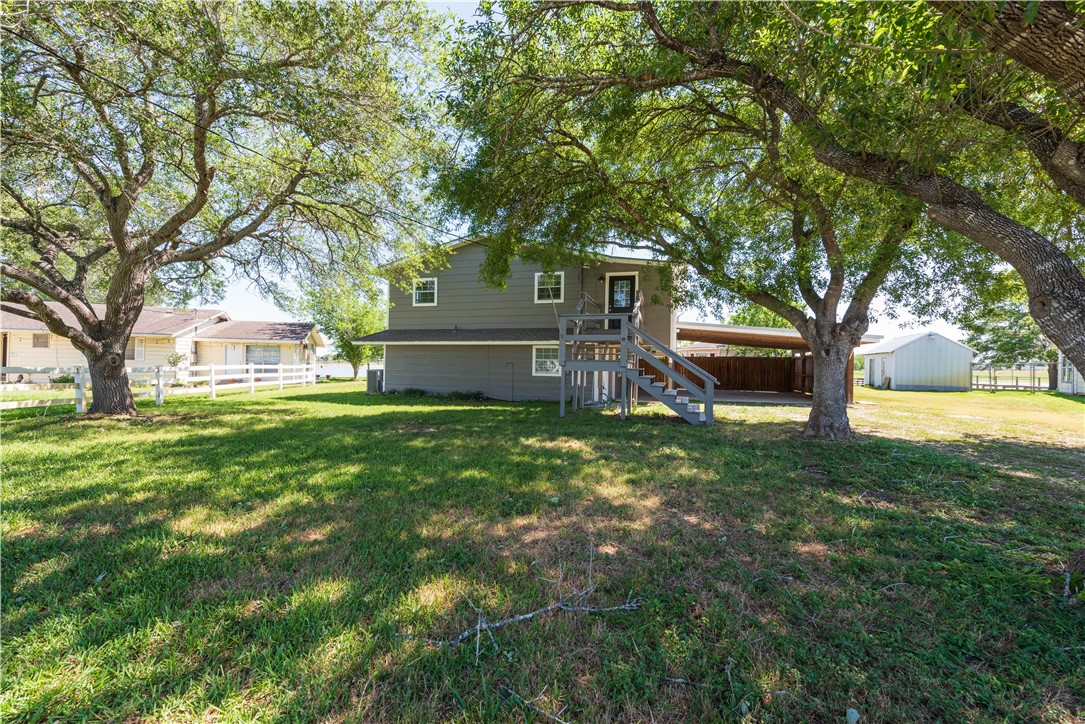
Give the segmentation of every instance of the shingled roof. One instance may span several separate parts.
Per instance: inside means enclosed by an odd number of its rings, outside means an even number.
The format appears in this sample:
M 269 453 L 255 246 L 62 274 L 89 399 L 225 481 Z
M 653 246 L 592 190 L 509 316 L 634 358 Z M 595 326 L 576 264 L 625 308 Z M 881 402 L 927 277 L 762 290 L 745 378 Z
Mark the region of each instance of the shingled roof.
M 314 330 L 314 325 L 309 323 L 293 322 L 232 321 L 227 321 L 204 329 L 196 335 L 196 340 L 228 340 L 251 341 L 266 341 L 288 343 L 297 343 L 304 342 Z
M 558 332 L 556 326 L 547 328 L 504 328 L 482 329 L 403 329 L 382 331 L 354 340 L 355 344 L 415 344 L 422 343 L 445 344 L 472 343 L 558 343 Z
M 134 335 L 163 336 L 171 336 L 190 329 L 197 324 L 220 317 L 227 319 L 228 315 L 222 310 L 214 309 L 191 309 L 160 307 L 144 307 L 133 329 Z M 0 312 L 0 330 L 7 331 L 45 332 L 49 331 L 44 323 L 6 312 Z M 46 302 L 48 306 L 54 311 L 70 326 L 79 327 L 74 314 L 64 306 L 56 302 Z M 100 319 L 105 315 L 105 305 L 95 304 L 91 307 Z M 16 304 L 11 304 L 12 308 L 21 306 Z

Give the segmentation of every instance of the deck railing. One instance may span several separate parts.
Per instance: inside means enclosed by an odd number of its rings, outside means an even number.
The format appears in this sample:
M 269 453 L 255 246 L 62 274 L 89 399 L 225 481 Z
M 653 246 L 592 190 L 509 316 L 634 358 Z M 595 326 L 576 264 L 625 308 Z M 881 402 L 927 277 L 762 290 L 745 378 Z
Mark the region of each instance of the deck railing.
M 162 405 L 166 396 L 189 394 L 207 394 L 214 400 L 219 391 L 245 389 L 252 393 L 259 387 L 277 386 L 280 391 L 286 386 L 316 384 L 316 364 L 290 365 L 263 365 L 255 364 L 205 365 L 176 367 L 161 366 L 128 368 L 127 372 L 134 399 L 154 397 L 156 405 Z M 0 375 L 6 381 L 0 384 L 0 410 L 7 409 L 61 405 L 75 405 L 77 414 L 84 414 L 93 395 L 89 371 L 85 367 L 47 368 L 0 367 Z M 72 396 L 29 396 L 22 399 L 4 399 L 12 392 L 73 391 Z M 51 379 L 69 375 L 75 381 L 53 383 Z M 48 382 L 34 382 L 35 378 L 51 380 Z M 21 382 L 14 382 L 21 377 L 26 378 Z
M 582 314 L 566 315 L 559 318 L 560 415 L 564 417 L 566 398 L 566 376 L 571 375 L 573 410 L 584 403 L 581 398 L 589 374 L 597 372 L 615 375 L 619 381 L 621 396 L 620 403 L 623 420 L 630 401 L 629 374 L 640 374 L 641 364 L 657 370 L 671 387 L 681 387 L 703 404 L 706 420 L 712 424 L 715 386 L 719 384 L 715 377 L 647 332 L 632 320 L 640 318 L 639 309 L 635 307 L 634 314 Z

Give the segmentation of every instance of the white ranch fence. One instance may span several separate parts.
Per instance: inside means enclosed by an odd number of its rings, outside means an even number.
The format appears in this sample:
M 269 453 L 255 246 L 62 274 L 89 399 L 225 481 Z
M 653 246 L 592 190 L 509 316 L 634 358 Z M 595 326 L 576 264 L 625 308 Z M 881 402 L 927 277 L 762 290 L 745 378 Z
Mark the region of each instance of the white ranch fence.
M 213 400 L 219 391 L 247 389 L 252 394 L 259 387 L 277 386 L 279 390 L 291 385 L 311 385 L 316 383 L 316 365 L 260 365 L 256 364 L 224 365 L 172 367 L 161 366 L 128 368 L 128 375 L 134 398 L 154 398 L 157 405 L 162 405 L 166 396 L 189 394 L 207 394 Z M 85 367 L 63 368 L 38 368 L 0 367 L 0 410 L 57 405 L 75 405 L 77 414 L 84 414 L 93 395 L 89 371 Z M 73 395 L 56 397 L 19 395 L 20 399 L 4 399 L 11 392 L 47 391 L 73 390 Z M 75 382 L 52 382 L 53 377 L 72 376 Z

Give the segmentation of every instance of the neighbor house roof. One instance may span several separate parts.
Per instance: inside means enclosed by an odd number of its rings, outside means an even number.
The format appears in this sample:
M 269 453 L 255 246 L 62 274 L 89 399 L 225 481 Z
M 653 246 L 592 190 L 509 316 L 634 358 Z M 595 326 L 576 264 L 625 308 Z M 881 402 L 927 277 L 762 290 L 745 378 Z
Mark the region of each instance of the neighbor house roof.
M 223 310 L 213 309 L 191 309 L 160 307 L 144 307 L 134 326 L 133 334 L 143 336 L 175 336 L 188 330 L 200 323 L 219 318 L 228 320 L 228 315 Z M 46 325 L 39 321 L 25 318 L 15 314 L 0 312 L 0 330 L 5 331 L 48 332 Z M 62 318 L 67 325 L 79 327 L 74 314 L 63 305 L 56 302 L 45 303 Z M 99 319 L 105 315 L 105 305 L 95 303 L 92 307 Z M 11 304 L 9 306 L 22 308 L 21 305 Z
M 311 335 L 316 334 L 316 345 L 324 346 L 324 340 L 312 324 L 300 322 L 279 322 L 243 321 L 237 320 L 217 324 L 200 331 L 195 338 L 199 340 L 232 341 L 254 341 L 292 343 L 304 343 Z
M 682 341 L 693 341 L 742 346 L 808 351 L 809 347 L 795 328 L 779 328 L 721 324 L 678 320 L 676 324 L 676 338 Z M 862 344 L 876 343 L 883 338 L 879 335 L 866 334 L 862 338 Z
M 932 331 L 926 331 L 894 338 L 883 341 L 878 344 L 863 348 L 855 353 L 865 355 L 891 353 L 896 351 L 923 338 L 930 337 L 935 337 L 940 338 L 960 347 L 974 351 L 968 346 Z
M 547 328 L 505 328 L 483 329 L 406 329 L 381 331 L 353 341 L 357 344 L 391 345 L 404 344 L 514 344 L 537 343 L 557 344 L 558 334 L 556 326 Z

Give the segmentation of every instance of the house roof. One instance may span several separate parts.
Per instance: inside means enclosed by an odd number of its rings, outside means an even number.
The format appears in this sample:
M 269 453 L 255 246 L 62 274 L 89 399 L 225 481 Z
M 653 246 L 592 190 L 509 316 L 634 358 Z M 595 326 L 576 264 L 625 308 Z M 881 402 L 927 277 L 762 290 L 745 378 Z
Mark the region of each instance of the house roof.
M 546 328 L 505 328 L 483 329 L 413 329 L 385 330 L 354 340 L 356 344 L 392 345 L 403 344 L 515 344 L 538 343 L 556 344 L 558 340 L 558 332 L 556 326 Z
M 936 337 L 974 352 L 970 347 L 954 340 L 932 331 L 925 331 L 917 333 L 889 339 L 881 342 L 875 345 L 857 350 L 856 354 L 861 354 L 865 355 L 891 353 L 896 351 L 923 338 L 932 337 Z
M 721 324 L 701 322 L 690 322 L 679 320 L 676 324 L 676 339 L 683 341 L 693 341 L 741 346 L 809 351 L 808 345 L 795 328 L 779 328 Z M 863 336 L 861 344 L 872 344 L 882 339 L 881 335 L 868 334 Z
M 216 309 L 189 309 L 162 307 L 144 307 L 134 326 L 133 334 L 144 336 L 174 336 L 190 329 L 197 324 L 218 318 L 229 319 L 225 311 Z M 20 331 L 45 333 L 49 331 L 44 323 L 9 313 L 0 312 L 0 331 Z M 45 303 L 62 318 L 67 325 L 78 327 L 74 314 L 63 305 L 56 302 Z M 105 315 L 105 305 L 93 303 L 92 307 L 96 315 L 100 318 Z M 21 305 L 11 304 L 9 306 L 22 308 Z
M 315 334 L 318 347 L 324 345 L 324 340 L 312 324 L 293 322 L 233 321 L 225 311 L 216 309 L 182 309 L 163 307 L 144 307 L 134 326 L 132 335 L 137 336 L 175 337 L 190 330 L 198 324 L 211 321 L 216 323 L 198 332 L 195 339 L 204 340 L 258 341 L 290 343 L 305 342 L 311 334 Z M 50 332 L 44 323 L 9 313 L 0 312 L 0 330 L 45 333 Z M 58 302 L 47 302 L 48 306 L 60 315 L 67 324 L 78 327 L 74 314 Z M 100 319 L 105 313 L 105 305 L 91 305 L 95 313 Z
M 313 324 L 301 322 L 280 322 L 246 321 L 237 320 L 219 323 L 200 331 L 195 338 L 199 340 L 232 341 L 257 341 L 291 343 L 303 343 L 314 333 L 317 338 L 316 342 L 319 347 L 325 343 Z
M 659 260 L 637 257 L 606 254 L 599 254 L 598 257 L 601 261 L 606 261 L 633 264 L 646 265 L 652 263 L 660 263 Z M 454 252 L 466 246 L 473 245 L 486 247 L 486 245 L 474 240 L 467 239 L 447 244 L 442 248 L 447 252 Z M 381 265 L 380 268 L 391 268 L 401 263 L 402 259 L 397 259 Z

